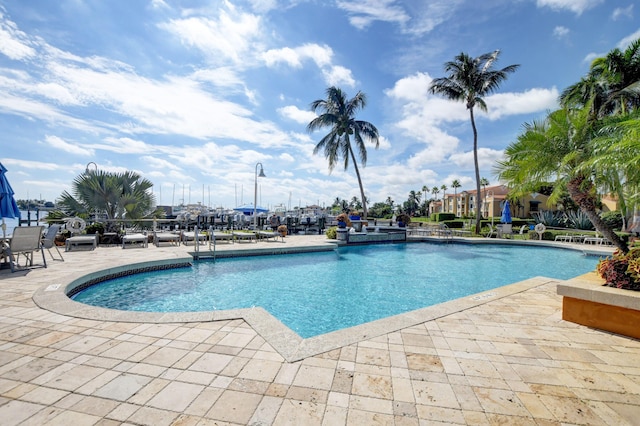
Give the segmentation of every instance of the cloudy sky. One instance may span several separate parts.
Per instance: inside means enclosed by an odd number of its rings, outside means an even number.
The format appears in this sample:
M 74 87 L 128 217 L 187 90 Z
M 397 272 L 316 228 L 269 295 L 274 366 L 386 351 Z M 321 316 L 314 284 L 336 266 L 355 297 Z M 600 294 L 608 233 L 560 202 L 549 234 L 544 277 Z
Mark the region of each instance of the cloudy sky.
M 354 170 L 339 167 L 330 172 L 325 157 L 313 154 L 314 145 L 326 132 L 306 133 L 312 101 L 323 98 L 327 87 L 336 85 L 351 97 L 361 90 L 367 95 L 368 105 L 357 117 L 377 125 L 381 138 L 379 150 L 369 147 L 367 166 L 360 171 L 369 201 L 405 201 L 409 191 L 461 181 L 463 189 L 474 189 L 471 127 L 465 106 L 427 94 L 431 79 L 444 76 L 443 64 L 462 52 L 474 56 L 501 49 L 498 67 L 521 64 L 495 94 L 487 98 L 488 113 L 477 113 L 481 174 L 497 185 L 491 167 L 525 124 L 557 106 L 557 94 L 586 74 L 591 60 L 640 36 L 639 11 L 632 0 L 252 0 L 230 1 L 204 0 L 4 0 L 0 1 L 0 157 L 17 197 L 55 200 L 88 167 L 112 171 L 133 170 L 152 181 L 159 204 L 198 203 L 228 207 L 253 202 L 256 165 L 262 163 L 267 178 L 259 178 L 258 203 L 267 207 L 330 204 L 336 198 L 360 197 Z

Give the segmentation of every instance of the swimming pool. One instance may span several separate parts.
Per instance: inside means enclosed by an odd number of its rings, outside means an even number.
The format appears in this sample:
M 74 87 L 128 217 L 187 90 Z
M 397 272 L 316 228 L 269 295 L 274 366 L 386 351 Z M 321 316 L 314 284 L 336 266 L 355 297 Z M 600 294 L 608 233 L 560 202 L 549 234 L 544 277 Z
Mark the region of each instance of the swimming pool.
M 596 256 L 585 256 L 576 251 L 526 246 L 413 243 L 346 247 L 327 252 L 234 258 L 196 262 L 193 267 L 143 273 L 106 281 L 88 288 L 73 296 L 74 300 L 91 305 L 121 310 L 155 312 L 187 312 L 221 310 L 261 306 L 302 337 L 307 338 L 488 290 L 537 276 L 566 279 L 594 270 L 598 260 Z

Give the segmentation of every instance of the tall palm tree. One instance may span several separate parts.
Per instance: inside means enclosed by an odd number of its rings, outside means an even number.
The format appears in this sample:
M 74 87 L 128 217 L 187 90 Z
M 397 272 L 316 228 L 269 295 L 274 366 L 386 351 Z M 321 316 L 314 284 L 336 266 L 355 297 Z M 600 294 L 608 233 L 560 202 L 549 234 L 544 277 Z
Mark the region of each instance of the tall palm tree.
M 446 191 L 448 188 L 446 184 L 442 184 L 440 188 L 441 189 L 443 193 L 442 202 L 442 212 L 446 211 L 444 209 L 444 207 L 445 203 Z
M 434 186 L 431 191 L 434 196 L 434 200 L 437 201 L 437 195 L 439 194 L 440 190 L 437 186 Z M 434 205 L 434 213 L 438 213 L 436 212 L 435 211 L 435 203 Z
M 425 214 L 425 216 L 428 216 L 427 203 L 427 194 L 429 190 L 427 186 L 423 184 L 422 191 L 424 195 Z
M 339 88 L 333 86 L 326 89 L 326 99 L 315 100 L 311 105 L 311 111 L 321 113 L 308 124 L 307 129 L 309 133 L 329 126 L 330 130 L 316 145 L 313 151 L 314 155 L 323 150 L 325 156 L 329 161 L 329 171 L 333 169 L 341 158 L 344 163 L 344 170 L 348 168 L 349 162 L 352 161 L 359 185 L 363 209 L 363 218 L 367 217 L 367 206 L 365 194 L 352 143 L 352 138 L 355 143 L 357 152 L 363 167 L 366 165 L 367 153 L 365 141 L 373 142 L 376 150 L 379 146 L 379 134 L 377 128 L 369 122 L 355 119 L 355 114 L 366 106 L 366 95 L 360 91 L 351 99 L 347 99 L 347 95 Z
M 454 215 L 458 216 L 457 215 L 457 189 L 461 187 L 459 180 L 455 179 L 454 179 L 451 185 L 454 190 L 454 211 L 453 209 Z
M 415 212 L 419 207 L 421 195 L 420 191 L 411 190 L 409 194 L 408 199 L 405 206 L 405 210 L 406 210 L 411 214 Z
M 477 130 L 474 115 L 474 107 L 478 107 L 483 111 L 487 111 L 487 106 L 483 98 L 496 91 L 509 74 L 515 71 L 520 65 L 510 65 L 497 71 L 493 67 L 499 57 L 500 51 L 496 51 L 473 58 L 464 53 L 460 53 L 453 61 L 445 63 L 446 77 L 433 79 L 428 91 L 434 94 L 439 94 L 451 100 L 465 102 L 466 107 L 469 111 L 473 134 L 473 147 L 477 194 L 480 194 L 480 176 L 478 156 Z M 475 232 L 479 234 L 481 225 L 481 211 L 477 209 Z
M 490 183 L 488 179 L 484 177 L 483 176 L 480 180 L 480 184 L 483 188 L 483 191 L 484 195 L 483 195 L 479 193 L 478 196 L 478 200 L 477 204 L 480 205 L 481 201 L 480 201 L 483 197 L 486 201 L 487 193 L 486 188 Z M 487 217 L 488 215 L 488 205 L 487 207 Z
M 596 209 L 597 203 L 596 180 L 602 171 L 591 161 L 596 154 L 594 142 L 598 129 L 590 119 L 591 106 L 587 105 L 582 110 L 560 109 L 549 114 L 544 121 L 537 121 L 525 124 L 523 133 L 519 135 L 517 141 L 509 145 L 505 151 L 505 160 L 499 162 L 496 168 L 500 180 L 507 182 L 514 196 L 522 196 L 554 181 L 553 190 L 549 198 L 551 202 L 555 202 L 566 188 L 571 198 L 588 217 L 598 231 L 624 253 L 628 252 L 628 247 L 602 219 Z

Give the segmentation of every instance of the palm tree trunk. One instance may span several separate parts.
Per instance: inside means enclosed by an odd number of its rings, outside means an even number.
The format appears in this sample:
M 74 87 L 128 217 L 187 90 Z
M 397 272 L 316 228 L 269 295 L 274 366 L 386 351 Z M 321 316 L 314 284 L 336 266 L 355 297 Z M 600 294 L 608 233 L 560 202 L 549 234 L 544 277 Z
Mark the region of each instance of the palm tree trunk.
M 361 178 L 354 153 L 350 144 L 349 145 L 349 150 L 353 163 L 358 182 L 361 194 L 362 203 L 363 209 L 363 214 L 362 218 L 366 221 L 368 212 L 364 192 L 363 186 Z
M 471 123 L 473 131 L 474 141 L 473 147 L 476 184 L 477 197 L 476 198 L 476 220 L 475 233 L 479 235 L 481 230 L 481 221 L 482 215 L 480 207 L 480 177 L 478 157 L 477 140 L 477 128 L 476 128 L 473 110 L 473 107 L 469 108 L 470 114 Z
M 584 176 L 580 175 L 573 178 L 568 182 L 567 187 L 569 194 L 571 198 L 589 218 L 594 226 L 604 237 L 610 241 L 623 253 L 629 253 L 629 248 L 611 228 L 609 228 L 596 211 L 596 200 L 594 195 L 594 187 L 592 182 L 587 180 Z

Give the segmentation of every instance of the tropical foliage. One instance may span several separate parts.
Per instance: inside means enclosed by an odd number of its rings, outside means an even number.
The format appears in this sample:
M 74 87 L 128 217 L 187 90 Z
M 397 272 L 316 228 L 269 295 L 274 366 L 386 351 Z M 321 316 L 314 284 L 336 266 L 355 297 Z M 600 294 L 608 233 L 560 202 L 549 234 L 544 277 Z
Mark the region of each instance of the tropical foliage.
M 331 130 L 316 145 L 313 152 L 315 154 L 322 151 L 329 162 L 330 172 L 342 159 L 345 171 L 348 167 L 351 160 L 357 177 L 360 190 L 363 213 L 366 219 L 368 213 L 366 199 L 363 186 L 354 151 L 354 146 L 363 167 L 367 163 L 367 152 L 365 142 L 369 141 L 373 143 L 376 149 L 379 147 L 379 136 L 377 128 L 372 124 L 366 121 L 356 120 L 355 114 L 366 106 L 366 95 L 360 91 L 351 99 L 347 99 L 347 95 L 339 88 L 333 86 L 326 89 L 326 99 L 320 99 L 311 103 L 311 110 L 320 114 L 308 124 L 307 130 L 311 132 L 327 127 Z
M 100 216 L 104 215 L 108 220 L 121 219 L 139 219 L 151 217 L 155 211 L 155 198 L 151 192 L 152 183 L 134 172 L 112 173 L 98 170 L 83 173 L 73 180 L 71 194 L 65 190 L 58 201 L 58 206 L 65 216 L 72 216 L 89 217 L 97 211 Z
M 606 285 L 623 289 L 640 291 L 640 248 L 635 248 L 626 253 L 617 250 L 612 257 L 600 260 L 597 266 L 597 272 L 605 281 Z
M 478 134 L 473 110 L 477 106 L 481 111 L 486 111 L 487 107 L 484 98 L 496 91 L 509 74 L 515 71 L 520 65 L 511 65 L 499 70 L 493 69 L 501 51 L 496 51 L 473 58 L 464 53 L 460 53 L 453 61 L 445 63 L 446 77 L 434 79 L 429 89 L 430 93 L 442 95 L 448 99 L 465 103 L 469 112 L 473 135 L 473 147 L 476 184 L 476 189 L 479 200 L 481 182 L 478 157 Z M 482 213 L 478 202 L 476 210 L 476 220 L 475 233 L 480 234 Z
M 616 194 L 624 217 L 629 217 L 630 206 L 637 205 L 640 185 L 640 174 L 637 165 L 640 160 L 640 95 L 640 40 L 636 40 L 624 53 L 615 48 L 603 58 L 597 58 L 592 64 L 588 76 L 564 91 L 561 97 L 562 108 L 549 113 L 545 119 L 526 124 L 518 139 L 505 150 L 505 160 L 499 163 L 496 169 L 500 178 L 508 184 L 517 196 L 552 182 L 553 188 L 549 201 L 558 201 L 563 191 L 567 191 L 571 199 L 588 217 L 595 227 L 623 253 L 628 252 L 628 247 L 598 213 L 598 192 L 612 192 Z
M 585 213 L 581 210 L 570 210 L 565 212 L 565 226 L 571 228 L 583 230 L 593 230 L 593 224 Z

